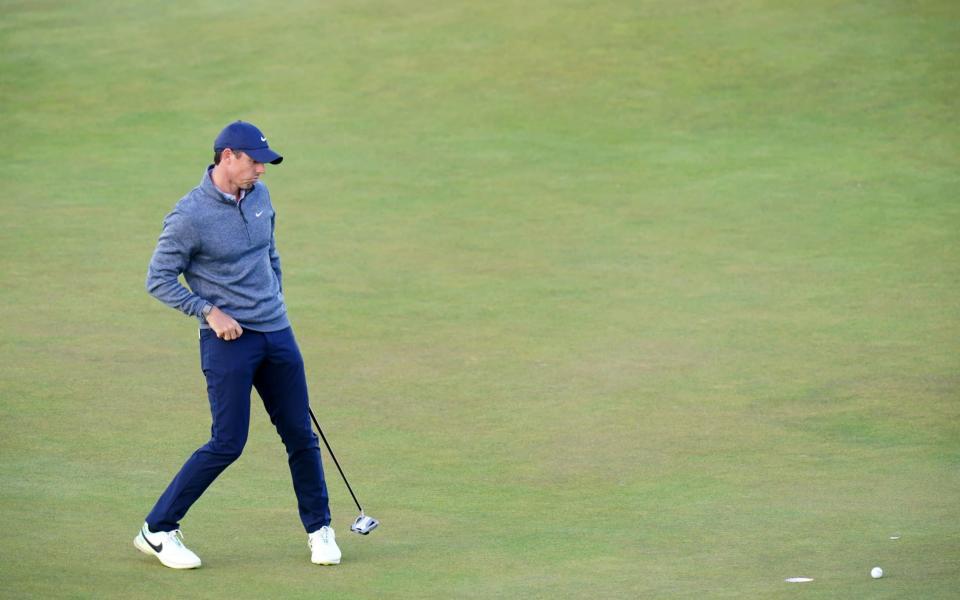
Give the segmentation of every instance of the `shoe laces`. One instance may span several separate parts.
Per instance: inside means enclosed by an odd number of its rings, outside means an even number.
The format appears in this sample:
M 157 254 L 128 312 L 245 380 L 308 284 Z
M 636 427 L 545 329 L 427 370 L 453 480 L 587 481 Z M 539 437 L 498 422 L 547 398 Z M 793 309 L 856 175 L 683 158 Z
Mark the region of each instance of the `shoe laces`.
M 330 539 L 330 532 L 331 530 L 327 527 L 323 527 L 310 535 L 309 538 L 311 549 L 313 546 L 314 542 L 318 540 L 322 543 L 325 544 L 329 543 Z
M 169 533 L 168 538 L 169 541 L 180 548 L 184 548 L 183 537 L 181 530 L 177 529 Z

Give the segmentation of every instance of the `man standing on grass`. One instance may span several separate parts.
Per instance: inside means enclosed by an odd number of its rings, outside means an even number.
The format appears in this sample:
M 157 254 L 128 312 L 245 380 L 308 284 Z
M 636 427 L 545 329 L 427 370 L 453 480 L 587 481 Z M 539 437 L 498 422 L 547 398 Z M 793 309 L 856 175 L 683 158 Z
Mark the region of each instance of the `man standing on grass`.
M 149 266 L 146 284 L 149 293 L 164 303 L 200 320 L 200 362 L 206 381 L 212 418 L 211 439 L 190 456 L 160 497 L 133 542 L 144 553 L 154 555 L 167 567 L 182 569 L 200 567 L 200 558 L 183 545 L 179 521 L 221 472 L 240 456 L 248 436 L 252 387 L 256 389 L 285 446 L 302 522 L 307 532 L 313 564 L 339 564 L 341 557 L 330 522 L 330 512 L 318 441 L 310 425 L 304 364 L 285 311 L 280 264 L 274 236 L 275 215 L 266 186 L 260 180 L 267 164 L 279 164 L 284 158 L 269 148 L 266 137 L 253 125 L 239 120 L 227 126 L 214 141 L 214 164 L 207 168 L 199 185 L 182 198 L 164 221 L 163 229 Z M 190 289 L 177 280 L 182 273 Z

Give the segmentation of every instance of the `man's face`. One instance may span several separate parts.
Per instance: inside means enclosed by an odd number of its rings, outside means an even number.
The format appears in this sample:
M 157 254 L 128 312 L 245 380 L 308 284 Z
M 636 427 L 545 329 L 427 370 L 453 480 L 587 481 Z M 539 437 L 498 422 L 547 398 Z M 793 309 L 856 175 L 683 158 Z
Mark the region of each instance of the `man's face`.
M 251 189 L 265 171 L 265 167 L 264 163 L 255 161 L 248 155 L 240 151 L 229 151 L 224 153 L 222 162 L 226 168 L 225 170 L 229 181 L 241 189 L 247 190 Z

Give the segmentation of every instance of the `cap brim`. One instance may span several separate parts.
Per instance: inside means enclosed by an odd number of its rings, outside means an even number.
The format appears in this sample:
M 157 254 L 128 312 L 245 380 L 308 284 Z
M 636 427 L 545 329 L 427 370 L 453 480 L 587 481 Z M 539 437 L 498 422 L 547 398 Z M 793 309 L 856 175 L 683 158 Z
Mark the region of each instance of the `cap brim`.
M 262 149 L 248 150 L 241 150 L 256 161 L 262 163 L 267 163 L 276 165 L 281 163 L 283 161 L 283 157 L 275 152 L 268 148 L 260 148 Z

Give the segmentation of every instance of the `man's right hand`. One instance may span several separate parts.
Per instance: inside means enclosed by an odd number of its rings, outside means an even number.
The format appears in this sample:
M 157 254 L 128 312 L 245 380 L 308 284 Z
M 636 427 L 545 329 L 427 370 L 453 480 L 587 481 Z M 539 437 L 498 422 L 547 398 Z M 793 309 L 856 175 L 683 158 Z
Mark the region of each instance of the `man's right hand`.
M 242 335 L 243 331 L 240 325 L 233 318 L 215 306 L 206 317 L 206 321 L 214 331 L 218 337 L 226 341 L 231 341 L 237 339 Z

